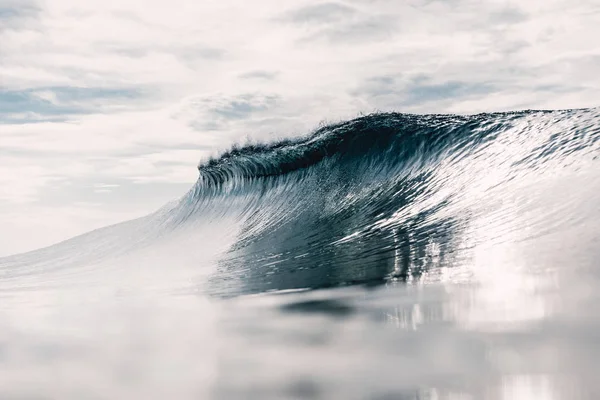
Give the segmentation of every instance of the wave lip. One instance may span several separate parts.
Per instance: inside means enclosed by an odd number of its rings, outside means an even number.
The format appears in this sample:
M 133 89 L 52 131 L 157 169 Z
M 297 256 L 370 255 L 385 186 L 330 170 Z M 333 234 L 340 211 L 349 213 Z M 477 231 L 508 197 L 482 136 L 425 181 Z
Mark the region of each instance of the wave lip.
M 393 158 L 414 156 L 416 151 L 430 151 L 441 145 L 443 140 L 448 140 L 453 136 L 460 136 L 458 130 L 463 129 L 466 125 L 474 123 L 473 119 L 484 119 L 484 115 L 473 117 L 448 116 L 440 115 L 423 116 L 397 113 L 367 115 L 350 121 L 323 127 L 304 138 L 283 140 L 275 143 L 250 145 L 232 149 L 224 153 L 220 157 L 211 159 L 199 165 L 200 181 L 211 184 L 219 184 L 228 180 L 241 179 L 251 179 L 282 175 L 309 168 L 331 157 L 346 159 L 376 152 L 394 152 Z M 505 119 L 510 119 L 508 113 Z

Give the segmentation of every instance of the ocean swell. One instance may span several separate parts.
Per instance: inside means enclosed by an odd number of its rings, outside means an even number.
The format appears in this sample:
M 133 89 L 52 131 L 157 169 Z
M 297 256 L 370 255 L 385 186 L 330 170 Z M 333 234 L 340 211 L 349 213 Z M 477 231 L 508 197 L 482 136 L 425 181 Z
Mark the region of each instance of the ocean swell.
M 583 219 L 596 221 L 598 214 L 592 210 L 590 215 L 580 214 L 573 208 L 592 202 L 598 188 L 599 118 L 597 110 L 568 110 L 482 114 L 471 116 L 437 115 L 376 114 L 321 128 L 306 138 L 237 148 L 199 166 L 200 178 L 182 204 L 179 222 L 210 220 L 212 216 L 234 215 L 240 226 L 235 242 L 219 260 L 218 271 L 211 280 L 210 289 L 221 295 L 303 288 L 317 288 L 360 283 L 384 283 L 390 280 L 418 280 L 436 270 L 468 263 L 474 248 L 485 242 L 520 241 L 558 231 Z M 559 201 L 547 194 L 568 186 L 570 193 Z M 583 178 L 588 186 L 572 190 L 570 183 Z M 485 220 L 488 230 L 474 232 Z
M 144 218 L 95 231 L 54 246 L 22 255 L 0 259 L 0 276 L 23 285 L 22 276 L 28 276 L 37 285 L 64 281 L 63 277 L 42 277 L 50 274 L 83 275 L 93 273 L 102 276 L 106 267 L 116 269 L 124 277 L 137 264 L 136 274 L 150 275 L 143 268 L 160 271 L 160 284 L 169 287 L 169 274 L 193 275 L 193 271 L 208 271 L 209 279 L 201 279 L 200 289 L 218 297 L 290 289 L 312 289 L 358 284 L 384 284 L 392 281 L 421 282 L 470 273 L 494 261 L 486 256 L 494 246 L 504 246 L 502 252 L 514 252 L 525 243 L 538 251 L 566 242 L 555 258 L 585 266 L 597 260 L 600 225 L 600 113 L 598 109 L 579 110 L 510 112 L 467 116 L 439 115 L 375 114 L 324 127 L 303 138 L 235 148 L 199 165 L 199 180 L 183 198 Z M 543 261 L 537 255 L 530 264 Z

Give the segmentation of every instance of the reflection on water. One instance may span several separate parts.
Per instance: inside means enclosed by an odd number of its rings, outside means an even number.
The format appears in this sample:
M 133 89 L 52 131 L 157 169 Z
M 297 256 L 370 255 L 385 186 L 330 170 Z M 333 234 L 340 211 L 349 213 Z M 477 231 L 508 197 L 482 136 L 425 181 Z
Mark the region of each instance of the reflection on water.
M 599 353 L 594 332 L 598 326 L 596 320 L 583 319 L 578 326 L 565 327 L 565 319 L 576 318 L 573 314 L 550 317 L 535 315 L 529 320 L 523 315 L 516 316 L 517 324 L 505 324 L 508 314 L 501 313 L 494 319 L 494 308 L 484 315 L 480 309 L 487 306 L 476 301 L 483 296 L 481 286 L 449 284 L 407 287 L 400 285 L 376 289 L 344 289 L 254 297 L 232 301 L 228 309 L 236 312 L 221 320 L 223 330 L 239 339 L 221 353 L 222 372 L 215 386 L 218 397 L 235 398 L 249 392 L 256 398 L 321 398 L 494 399 L 558 399 L 591 398 L 598 388 L 593 373 Z M 310 395 L 296 397 L 292 387 L 304 387 Z M 539 292 L 538 301 L 543 302 L 544 292 Z
M 502 378 L 501 383 L 501 399 L 515 399 L 513 400 L 529 399 L 552 400 L 556 398 L 554 394 L 557 390 L 552 378 L 547 375 L 541 375 L 537 376 L 533 375 L 518 375 L 516 376 L 507 376 Z
M 448 280 L 425 284 L 392 283 L 374 288 L 358 287 L 244 296 L 226 300 L 212 300 L 196 293 L 181 291 L 169 294 L 151 289 L 116 293 L 100 287 L 31 293 L 19 292 L 4 298 L 0 308 L 0 398 L 123 399 L 195 399 L 199 398 L 314 399 L 344 398 L 353 399 L 593 399 L 600 393 L 600 386 L 595 375 L 598 357 L 600 320 L 592 308 L 599 296 L 585 299 L 588 306 L 582 308 L 578 290 L 586 286 L 575 278 L 557 287 L 552 274 L 531 275 L 516 267 L 502 280 L 493 272 L 469 283 Z M 489 250 L 490 258 L 499 255 Z

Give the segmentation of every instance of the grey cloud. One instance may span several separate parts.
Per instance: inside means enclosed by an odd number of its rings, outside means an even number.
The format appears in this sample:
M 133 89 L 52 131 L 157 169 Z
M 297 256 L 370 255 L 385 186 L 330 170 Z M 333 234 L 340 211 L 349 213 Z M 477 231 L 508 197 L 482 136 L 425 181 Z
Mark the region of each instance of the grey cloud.
M 30 90 L 24 91 L 0 91 L 0 116 L 10 115 L 20 113 L 31 113 L 43 115 L 54 115 L 68 113 L 78 113 L 79 109 L 76 107 L 56 105 L 46 100 L 44 100 L 35 96 L 36 91 Z
M 561 94 L 572 93 L 584 90 L 586 88 L 582 86 L 567 87 L 554 84 L 544 84 L 542 85 L 537 85 L 532 88 L 535 92 L 547 92 L 551 94 Z
M 397 26 L 397 20 L 391 16 L 376 16 L 332 30 L 324 32 L 330 39 L 337 41 L 348 41 L 377 38 L 392 33 Z
M 40 11 L 39 7 L 36 3 L 29 1 L 12 1 L 0 0 L 0 20 L 6 21 L 5 20 L 21 18 L 34 17 L 38 15 Z
M 0 125 L 11 125 L 30 124 L 52 122 L 58 123 L 59 122 L 65 122 L 69 121 L 69 117 L 62 115 L 56 115 L 52 116 L 46 115 L 42 115 L 31 112 L 19 112 L 21 113 L 7 114 L 4 115 L 0 114 Z
M 506 7 L 506 8 L 491 12 L 488 17 L 488 21 L 493 24 L 513 24 L 523 22 L 529 19 L 529 15 L 522 11 L 516 8 L 510 8 Z
M 147 44 L 143 46 L 138 46 L 124 45 L 119 41 L 113 42 L 106 42 L 101 45 L 101 49 L 132 58 L 141 58 L 153 53 L 160 53 L 171 54 L 187 64 L 192 64 L 198 61 L 213 60 L 219 60 L 224 58 L 227 53 L 226 49 L 218 48 L 209 45 L 202 42 L 190 45 L 183 45 L 169 46 L 153 44 Z M 165 28 L 158 24 L 149 22 L 137 15 L 131 12 L 121 11 L 115 11 L 111 13 L 114 18 L 125 20 L 141 25 L 150 30 L 161 30 Z
M 505 56 L 517 53 L 531 46 L 532 44 L 521 38 L 516 39 L 506 34 L 507 28 L 512 25 L 524 22 L 529 19 L 529 15 L 518 9 L 505 7 L 497 10 L 493 10 L 484 18 L 471 28 L 486 32 L 487 42 L 487 47 Z
M 142 58 L 147 56 L 152 53 L 161 53 L 170 54 L 189 64 L 202 60 L 219 60 L 224 58 L 226 54 L 226 50 L 203 45 L 180 47 L 171 47 L 153 46 L 155 45 L 140 47 L 126 46 L 110 43 L 101 45 L 102 50 L 106 50 L 119 55 L 131 58 Z
M 364 82 L 353 94 L 357 96 L 367 96 L 373 104 L 379 107 L 401 107 L 444 101 L 450 99 L 457 100 L 463 100 L 467 98 L 495 92 L 497 88 L 491 84 L 453 80 L 439 83 L 433 82 L 429 77 L 420 75 L 405 80 L 400 76 L 384 76 L 371 78 Z
M 214 148 L 209 145 L 202 145 L 192 142 L 182 141 L 169 144 L 156 144 L 141 142 L 136 143 L 132 146 L 112 152 L 103 159 L 102 157 L 95 157 L 95 161 L 99 162 L 103 161 L 109 164 L 112 160 L 125 159 L 129 159 L 150 154 L 176 150 L 194 150 L 200 152 L 210 151 Z M 73 156 L 72 151 L 59 151 L 53 148 L 51 151 L 35 148 L 28 149 L 20 147 L 2 145 L 0 148 L 0 157 L 5 156 L 34 157 L 44 157 L 44 159 L 62 159 Z M 170 165 L 186 165 L 189 163 L 176 160 L 171 161 L 157 161 L 153 164 Z
M 577 87 L 575 82 L 579 82 L 582 87 L 598 88 L 597 78 L 598 76 L 598 69 L 600 65 L 600 50 L 595 54 L 587 54 L 571 56 L 565 56 L 551 62 L 542 64 L 532 70 L 536 77 L 551 76 L 561 76 L 560 84 L 564 87 Z
M 348 5 L 336 2 L 326 2 L 293 10 L 284 15 L 278 20 L 308 27 L 308 33 L 299 42 L 310 42 L 323 39 L 332 42 L 360 42 L 390 36 L 399 27 L 397 15 L 378 13 L 360 11 Z
M 590 98 L 599 90 L 596 81 L 598 65 L 600 65 L 600 54 L 590 54 L 561 57 L 549 60 L 538 61 L 537 65 L 523 63 L 521 59 L 507 59 L 498 63 L 497 58 L 483 62 L 475 59 L 465 60 L 433 66 L 421 63 L 411 64 L 410 54 L 402 53 L 378 61 L 388 66 L 398 65 L 402 73 L 384 74 L 361 80 L 355 90 L 349 93 L 362 99 L 375 108 L 384 108 L 437 111 L 443 111 L 465 101 L 472 107 L 477 103 L 472 100 L 485 99 L 487 104 L 491 104 L 492 100 L 487 98 L 493 94 L 500 101 L 510 102 L 510 108 L 531 108 L 544 101 L 554 98 L 559 99 L 563 96 L 570 101 L 574 98 L 573 93 L 581 93 Z M 505 49 L 498 44 L 489 44 L 493 51 L 501 54 Z M 519 94 L 526 94 L 520 101 Z M 421 56 L 427 59 L 428 53 Z
M 18 91 L 0 90 L 0 123 L 21 123 L 55 121 L 64 121 L 68 115 L 77 115 L 101 111 L 106 111 L 108 105 L 113 106 L 116 101 L 125 102 L 143 97 L 143 92 L 137 89 L 121 88 L 90 88 L 68 87 L 45 87 Z
M 226 50 L 207 46 L 199 45 L 197 46 L 190 46 L 185 48 L 177 49 L 170 51 L 175 56 L 188 63 L 192 63 L 197 61 L 214 60 L 219 60 L 224 58 L 226 54 Z M 162 49 L 163 52 L 169 52 L 168 49 Z
M 37 19 L 41 11 L 40 7 L 34 2 L 25 0 L 21 1 L 7 0 L 0 0 L 0 32 L 7 30 L 17 30 L 30 28 Z
M 356 13 L 356 10 L 344 4 L 333 2 L 326 2 L 320 4 L 303 7 L 285 14 L 280 20 L 284 21 L 303 24 L 310 23 L 327 23 L 350 17 Z
M 270 80 L 275 80 L 279 73 L 278 72 L 262 70 L 255 70 L 257 71 L 252 71 L 239 75 L 239 78 L 244 79 L 249 79 Z
M 198 46 L 194 47 L 188 47 L 180 49 L 162 49 L 162 53 L 171 54 L 177 58 L 189 68 L 195 70 L 204 66 L 208 62 L 218 62 L 226 58 L 227 53 L 224 49 L 202 46 Z
M 256 111 L 262 111 L 267 109 L 269 105 L 274 99 L 274 98 L 267 99 L 267 104 L 255 104 L 252 102 L 252 98 L 243 98 L 233 100 L 226 104 L 212 109 L 211 112 L 224 117 L 230 120 L 244 119 Z
M 169 144 L 161 143 L 160 145 L 147 143 L 136 143 L 134 148 L 121 151 L 114 152 L 114 156 L 118 158 L 122 157 L 125 158 L 129 158 L 152 153 L 175 150 L 189 150 L 191 149 L 199 151 L 208 151 L 212 149 L 212 146 L 206 145 L 199 145 L 198 143 L 181 141 Z
M 465 98 L 476 95 L 480 95 L 494 92 L 495 88 L 489 84 L 458 81 L 449 81 L 444 83 L 434 84 L 411 84 L 406 87 L 406 96 L 404 102 L 406 104 L 416 104 L 440 100 Z
M 362 82 L 357 89 L 351 93 L 355 96 L 365 96 L 371 98 L 383 96 L 397 93 L 402 85 L 400 76 L 385 75 L 383 76 L 379 76 L 371 77 Z
M 273 108 L 280 100 L 278 96 L 272 95 L 250 94 L 244 94 L 239 96 L 226 98 L 220 97 L 214 97 L 195 100 L 191 106 L 197 114 L 189 124 L 192 128 L 202 131 L 214 131 L 223 129 L 229 123 L 251 119 L 256 114 Z
M 454 32 L 478 30 L 484 32 L 502 30 L 513 25 L 521 23 L 531 19 L 531 15 L 518 5 L 505 2 L 484 2 L 469 0 L 422 0 L 412 2 L 406 15 L 410 15 L 410 11 L 418 11 L 429 17 L 436 16 L 434 21 L 438 21 L 442 27 L 450 23 Z M 376 6 L 372 0 L 354 0 L 363 6 L 379 10 L 385 9 L 389 14 L 401 14 L 399 4 L 396 0 L 380 0 Z M 418 20 L 406 20 L 408 24 L 420 23 L 423 21 Z
M 507 40 L 501 33 L 496 35 L 490 35 L 491 38 L 489 47 L 495 51 L 505 56 L 520 52 L 520 51 L 525 49 L 531 47 L 531 44 L 526 41 L 522 40 Z
M 359 20 L 351 21 L 335 24 L 320 30 L 313 34 L 301 39 L 301 42 L 307 42 L 324 39 L 331 42 L 340 43 L 348 42 L 353 43 L 368 41 L 376 39 L 381 39 L 393 35 L 399 26 L 399 21 L 395 16 L 389 15 L 376 15 L 363 17 Z

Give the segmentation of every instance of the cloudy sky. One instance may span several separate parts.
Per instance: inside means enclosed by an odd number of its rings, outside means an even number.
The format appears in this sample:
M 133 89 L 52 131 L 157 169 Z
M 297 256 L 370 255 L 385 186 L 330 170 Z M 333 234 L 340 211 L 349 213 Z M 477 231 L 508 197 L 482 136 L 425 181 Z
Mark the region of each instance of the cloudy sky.
M 197 161 L 227 148 L 231 143 L 301 135 L 323 121 L 336 121 L 376 110 L 467 113 L 530 108 L 598 107 L 600 96 L 600 2 L 593 0 L 346 0 L 342 1 L 152 0 L 0 0 L 0 256 L 44 246 L 100 226 L 143 215 L 184 193 L 195 182 Z

